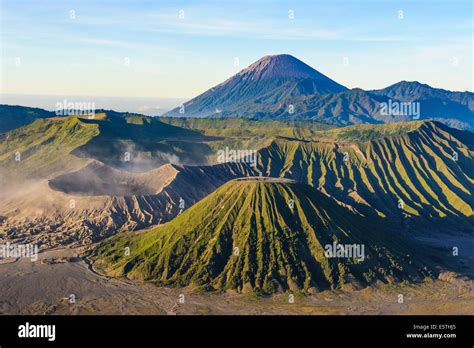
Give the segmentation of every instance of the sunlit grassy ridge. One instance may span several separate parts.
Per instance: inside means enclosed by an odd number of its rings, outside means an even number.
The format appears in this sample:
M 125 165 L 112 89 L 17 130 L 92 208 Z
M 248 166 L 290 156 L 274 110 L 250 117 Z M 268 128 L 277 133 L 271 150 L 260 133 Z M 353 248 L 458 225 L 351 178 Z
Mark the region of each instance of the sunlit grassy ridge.
M 28 125 L 11 131 L 2 135 L 0 143 L 0 170 L 3 176 L 14 180 L 27 179 L 34 177 L 45 177 L 54 172 L 71 170 L 84 163 L 83 159 L 71 155 L 71 151 L 86 143 L 99 134 L 97 125 L 84 123 L 74 116 L 67 118 L 61 118 L 39 119 Z M 19 161 L 16 160 L 16 153 L 20 154 Z
M 403 125 L 395 124 L 376 126 L 353 126 L 324 132 L 325 136 L 345 140 L 341 142 L 311 142 L 279 140 L 274 142 L 268 147 L 260 151 L 257 169 L 266 176 L 287 177 L 309 184 L 365 212 L 376 211 L 381 215 L 401 218 L 405 216 L 431 218 L 463 218 L 455 228 L 472 230 L 472 220 L 469 224 L 465 218 L 472 217 L 474 178 L 474 166 L 472 142 L 473 133 L 455 131 L 434 122 L 415 122 Z M 374 134 L 386 134 L 382 138 L 370 140 Z M 353 138 L 366 140 L 358 142 L 346 141 Z M 457 160 L 452 156 L 457 153 Z M 404 203 L 399 208 L 400 200 Z
M 365 285 L 378 281 L 391 282 L 404 279 L 413 280 L 429 275 L 428 269 L 424 267 L 412 253 L 412 249 L 375 223 L 351 212 L 308 185 L 285 182 L 273 182 L 260 179 L 246 179 L 229 182 L 167 224 L 143 233 L 119 235 L 101 243 L 91 254 L 97 269 L 113 276 L 124 276 L 156 282 L 161 285 L 174 285 L 179 286 L 194 285 L 208 289 L 251 291 L 266 293 L 290 290 L 320 290 L 340 287 L 349 282 Z M 327 258 L 324 253 L 326 245 L 334 242 L 341 244 L 363 244 L 365 248 L 365 258 L 362 262 L 352 258 Z M 290 199 L 295 203 L 293 208 L 289 205 Z M 127 246 L 131 255 L 125 253 Z
M 6 181 L 48 177 L 49 175 L 71 171 L 86 163 L 88 159 L 95 159 L 115 167 L 141 171 L 150 170 L 166 163 L 206 164 L 214 152 L 207 142 L 213 139 L 198 132 L 166 124 L 150 117 L 117 114 L 112 112 L 99 112 L 92 118 L 85 116 L 56 117 L 39 119 L 29 124 L 0 135 L 0 172 Z M 20 153 L 20 161 L 15 160 L 15 153 Z M 129 161 L 123 160 L 126 153 L 130 156 Z

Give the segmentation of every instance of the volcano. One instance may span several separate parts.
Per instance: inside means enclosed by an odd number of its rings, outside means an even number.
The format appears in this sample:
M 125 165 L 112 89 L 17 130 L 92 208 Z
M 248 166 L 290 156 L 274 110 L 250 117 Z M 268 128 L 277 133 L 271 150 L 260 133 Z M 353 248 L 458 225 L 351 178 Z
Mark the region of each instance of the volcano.
M 311 186 L 280 178 L 252 178 L 233 179 L 168 223 L 145 232 L 121 234 L 101 243 L 90 255 L 97 270 L 112 276 L 125 276 L 132 279 L 148 280 L 162 286 L 195 286 L 207 290 L 229 290 L 269 294 L 274 292 L 293 291 L 313 292 L 350 286 L 363 287 L 378 281 L 389 283 L 404 280 L 415 281 L 430 275 L 430 271 L 418 259 L 422 253 L 419 249 L 414 257 L 415 250 L 386 229 L 347 209 Z
M 227 118 L 233 117 L 262 120 L 309 119 L 328 124 L 342 126 L 357 124 L 375 124 L 410 121 L 420 119 L 429 119 L 439 121 L 453 128 L 472 131 L 474 126 L 473 120 L 474 94 L 470 92 L 455 92 L 432 87 L 422 83 L 402 81 L 383 89 L 367 91 L 358 88 L 348 89 L 294 57 L 287 54 L 265 56 L 222 83 L 210 89 L 180 106 L 166 113 L 165 116 L 194 118 L 198 117 Z M 390 102 L 401 103 L 415 103 L 420 106 L 418 114 L 410 113 L 389 113 L 381 112 L 383 105 Z
M 237 116 L 242 113 L 267 111 L 269 105 L 277 104 L 289 98 L 304 95 L 335 93 L 347 90 L 347 88 L 329 78 L 293 56 L 285 54 L 265 56 L 222 83 L 208 90 L 202 94 L 185 103 L 182 108 L 177 108 L 167 113 L 167 116 L 201 117 L 214 116 Z

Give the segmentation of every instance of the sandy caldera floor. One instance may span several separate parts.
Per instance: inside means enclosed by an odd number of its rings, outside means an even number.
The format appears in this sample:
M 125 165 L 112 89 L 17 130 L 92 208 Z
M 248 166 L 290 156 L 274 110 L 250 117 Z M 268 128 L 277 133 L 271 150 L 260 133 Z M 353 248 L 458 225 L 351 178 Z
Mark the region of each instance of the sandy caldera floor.
M 10 262 L 3 261 L 0 265 L 0 314 L 161 314 L 165 315 L 186 314 L 470 314 L 474 313 L 474 288 L 472 280 L 458 278 L 446 275 L 441 279 L 414 285 L 383 285 L 355 291 L 327 291 L 310 296 L 296 296 L 291 304 L 287 293 L 267 298 L 229 293 L 201 293 L 187 289 L 160 288 L 153 285 L 134 281 L 108 278 L 93 272 L 83 260 L 77 257 L 81 249 L 69 249 L 65 248 L 40 252 L 38 261 L 32 263 L 28 258 Z M 399 303 L 399 294 L 403 294 L 403 303 Z M 75 303 L 70 303 L 71 295 L 74 295 Z

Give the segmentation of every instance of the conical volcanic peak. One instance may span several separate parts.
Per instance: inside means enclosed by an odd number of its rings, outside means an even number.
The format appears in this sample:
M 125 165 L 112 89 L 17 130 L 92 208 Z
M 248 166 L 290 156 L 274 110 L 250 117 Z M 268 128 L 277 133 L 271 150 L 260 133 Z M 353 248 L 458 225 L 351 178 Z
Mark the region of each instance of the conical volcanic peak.
M 283 54 L 279 55 L 266 56 L 262 58 L 223 82 L 185 103 L 183 107 L 177 108 L 167 113 L 168 116 L 193 117 L 217 116 L 221 117 L 240 116 L 251 116 L 259 112 L 267 112 L 274 108 L 274 105 L 279 104 L 292 97 L 316 94 L 338 93 L 348 89 L 339 84 L 291 55 Z
M 300 60 L 288 54 L 281 54 L 279 55 L 269 55 L 262 58 L 241 71 L 237 76 L 241 76 L 253 80 L 260 80 L 276 78 L 292 78 L 305 79 L 324 80 L 328 78 Z
M 209 289 L 233 290 L 244 292 L 271 293 L 281 291 L 316 291 L 342 287 L 348 283 L 357 286 L 364 286 L 378 281 L 391 282 L 403 279 L 418 280 L 429 274 L 412 256 L 411 249 L 389 234 L 385 233 L 359 216 L 340 206 L 336 202 L 309 186 L 285 180 L 254 178 L 229 182 L 167 224 L 145 233 L 120 235 L 102 243 L 92 254 L 97 269 L 108 274 L 153 281 L 161 285 L 186 286 L 191 285 Z M 130 247 L 130 256 L 124 256 L 125 247 Z

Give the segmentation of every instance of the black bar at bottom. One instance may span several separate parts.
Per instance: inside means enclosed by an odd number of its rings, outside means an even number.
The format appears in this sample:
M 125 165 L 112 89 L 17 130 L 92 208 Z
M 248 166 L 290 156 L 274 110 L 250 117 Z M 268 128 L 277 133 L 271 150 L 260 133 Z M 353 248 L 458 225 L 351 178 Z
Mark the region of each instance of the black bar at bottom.
M 350 345 L 438 346 L 453 347 L 457 346 L 474 347 L 474 316 L 0 316 L 0 348 L 19 346 L 58 346 L 129 345 L 134 347 L 152 343 L 156 346 L 175 345 L 216 345 L 223 346 L 236 344 L 244 346 L 249 344 L 262 345 L 270 345 L 281 344 L 290 346 L 303 345 L 317 346 L 319 344 L 352 346 Z M 32 325 L 55 325 L 54 342 L 46 337 L 18 337 L 22 324 L 24 334 L 27 322 L 30 329 Z M 32 333 L 41 332 L 42 327 Z

